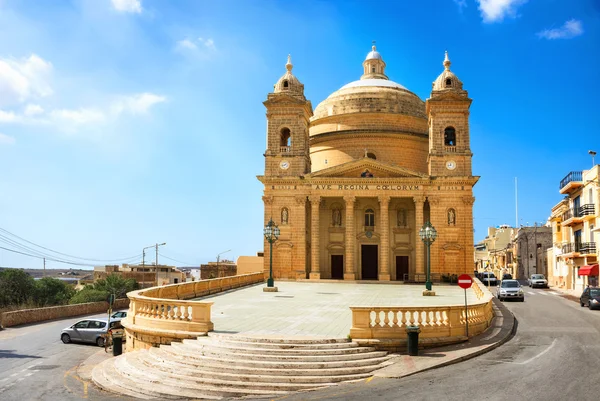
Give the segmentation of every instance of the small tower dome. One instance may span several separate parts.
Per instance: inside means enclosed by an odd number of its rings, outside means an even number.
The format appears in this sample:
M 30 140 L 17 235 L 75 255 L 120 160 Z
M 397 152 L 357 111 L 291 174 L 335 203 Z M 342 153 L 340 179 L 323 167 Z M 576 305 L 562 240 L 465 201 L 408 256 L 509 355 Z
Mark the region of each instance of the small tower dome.
M 301 96 L 304 100 L 304 86 L 292 73 L 293 65 L 291 62 L 291 55 L 288 55 L 287 62 L 285 66 L 287 71 L 277 82 L 274 86 L 274 93 L 287 93 L 293 96 Z
M 361 80 L 370 79 L 388 79 L 384 72 L 386 65 L 382 58 L 381 54 L 376 50 L 375 42 L 373 42 L 372 49 L 367 55 L 363 63 L 364 73 L 361 77 Z
M 445 58 L 443 63 L 445 70 L 437 78 L 432 85 L 432 89 L 434 92 L 439 91 L 445 91 L 450 90 L 459 91 L 463 92 L 463 84 L 454 73 L 450 71 L 451 62 L 448 55 L 447 50 L 445 53 Z

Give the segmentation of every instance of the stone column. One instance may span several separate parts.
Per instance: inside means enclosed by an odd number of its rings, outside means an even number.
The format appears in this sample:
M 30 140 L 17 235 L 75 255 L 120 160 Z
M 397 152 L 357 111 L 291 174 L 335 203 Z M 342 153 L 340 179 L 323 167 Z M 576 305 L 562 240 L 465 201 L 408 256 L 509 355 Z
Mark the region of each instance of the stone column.
M 355 196 L 344 196 L 346 212 L 345 225 L 345 257 L 344 280 L 356 280 L 356 273 L 354 260 L 356 239 L 355 234 L 355 221 L 354 210 Z
M 419 238 L 419 231 L 425 222 L 423 220 L 424 216 L 423 209 L 425 200 L 425 196 L 420 196 L 416 197 L 412 197 L 415 204 L 415 233 L 414 237 L 415 245 L 415 273 L 421 275 L 424 279 L 425 271 L 425 250 L 423 241 Z
M 380 260 L 379 274 L 378 277 L 380 281 L 390 281 L 390 273 L 389 252 L 390 248 L 389 243 L 389 207 L 390 197 L 384 195 L 378 197 L 380 204 Z
M 310 196 L 311 208 L 311 268 L 309 276 L 310 279 L 320 279 L 320 243 L 319 239 L 320 223 L 320 210 L 321 196 Z
M 473 205 L 476 197 L 471 196 L 466 196 L 462 198 L 464 206 L 463 213 L 465 215 L 459 216 L 460 210 L 457 210 L 456 221 L 456 226 L 464 227 L 464 259 L 463 261 L 465 268 L 463 273 L 470 274 L 473 269 L 474 251 L 473 210 Z
M 307 269 L 308 265 L 307 256 L 307 245 L 308 241 L 306 237 L 307 227 L 308 223 L 306 217 L 306 210 L 307 196 L 295 196 L 296 207 L 292 216 L 294 220 L 291 222 L 292 228 L 292 240 L 294 244 L 293 251 L 294 255 L 292 259 L 292 267 L 296 280 L 307 278 Z
M 430 222 L 437 231 L 438 235 L 437 239 L 432 243 L 430 248 L 431 264 L 431 273 L 439 274 L 443 273 L 441 270 L 440 255 L 439 251 L 447 238 L 444 238 L 445 227 L 447 227 L 447 217 L 445 207 L 443 211 L 440 207 L 440 201 L 439 197 L 429 196 L 427 197 L 430 207 Z
M 269 278 L 269 273 L 270 267 L 269 263 L 270 259 L 270 248 L 268 242 L 263 235 L 263 248 L 264 252 L 263 263 L 263 270 L 265 279 Z M 263 227 L 267 225 L 272 215 L 273 196 L 263 196 L 262 199 L 265 205 L 264 210 L 264 223 Z

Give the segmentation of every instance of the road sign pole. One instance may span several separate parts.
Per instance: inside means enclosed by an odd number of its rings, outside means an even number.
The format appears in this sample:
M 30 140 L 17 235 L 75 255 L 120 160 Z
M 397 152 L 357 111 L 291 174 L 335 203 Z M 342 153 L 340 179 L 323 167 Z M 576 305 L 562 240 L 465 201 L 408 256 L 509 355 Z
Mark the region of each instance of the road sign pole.
M 467 340 L 469 335 L 468 332 L 468 311 L 467 296 L 466 289 L 464 289 L 465 297 L 465 314 L 466 334 Z
M 468 340 L 468 310 L 467 295 L 466 290 L 471 287 L 473 283 L 473 279 L 468 275 L 467 274 L 463 274 L 458 277 L 458 283 L 459 287 L 463 288 L 465 293 L 465 322 L 466 336 Z

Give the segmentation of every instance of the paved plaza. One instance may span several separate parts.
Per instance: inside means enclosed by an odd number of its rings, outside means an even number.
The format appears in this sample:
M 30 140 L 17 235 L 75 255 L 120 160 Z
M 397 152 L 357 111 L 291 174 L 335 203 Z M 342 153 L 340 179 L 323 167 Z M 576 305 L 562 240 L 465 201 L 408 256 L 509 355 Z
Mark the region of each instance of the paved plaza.
M 263 292 L 264 283 L 197 299 L 214 302 L 212 309 L 212 320 L 216 333 L 297 336 L 320 336 L 343 338 L 349 334 L 352 316 L 349 306 L 419 306 L 464 305 L 464 291 L 457 286 L 443 285 L 435 285 L 434 289 L 437 295 L 433 297 L 421 296 L 425 285 L 382 284 L 378 283 L 310 282 L 295 282 L 279 281 L 275 283 L 280 292 Z M 466 294 L 469 303 L 476 303 L 477 299 L 473 290 L 469 289 Z

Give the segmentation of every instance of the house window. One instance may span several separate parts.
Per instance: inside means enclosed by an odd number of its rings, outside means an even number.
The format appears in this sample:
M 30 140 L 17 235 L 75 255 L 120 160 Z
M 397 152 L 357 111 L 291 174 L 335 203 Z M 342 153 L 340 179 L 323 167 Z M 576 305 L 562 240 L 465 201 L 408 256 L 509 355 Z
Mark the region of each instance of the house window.
M 445 129 L 444 136 L 444 140 L 445 146 L 456 146 L 456 133 L 454 128 L 452 127 L 448 127 Z
M 291 133 L 289 129 L 290 128 L 283 128 L 280 133 L 280 146 L 283 147 L 288 147 L 290 146 L 291 138 Z
M 367 209 L 365 212 L 365 227 L 374 227 L 374 211 L 371 209 Z
M 451 87 L 452 85 L 452 80 L 449 78 L 447 78 L 446 81 L 446 87 Z

